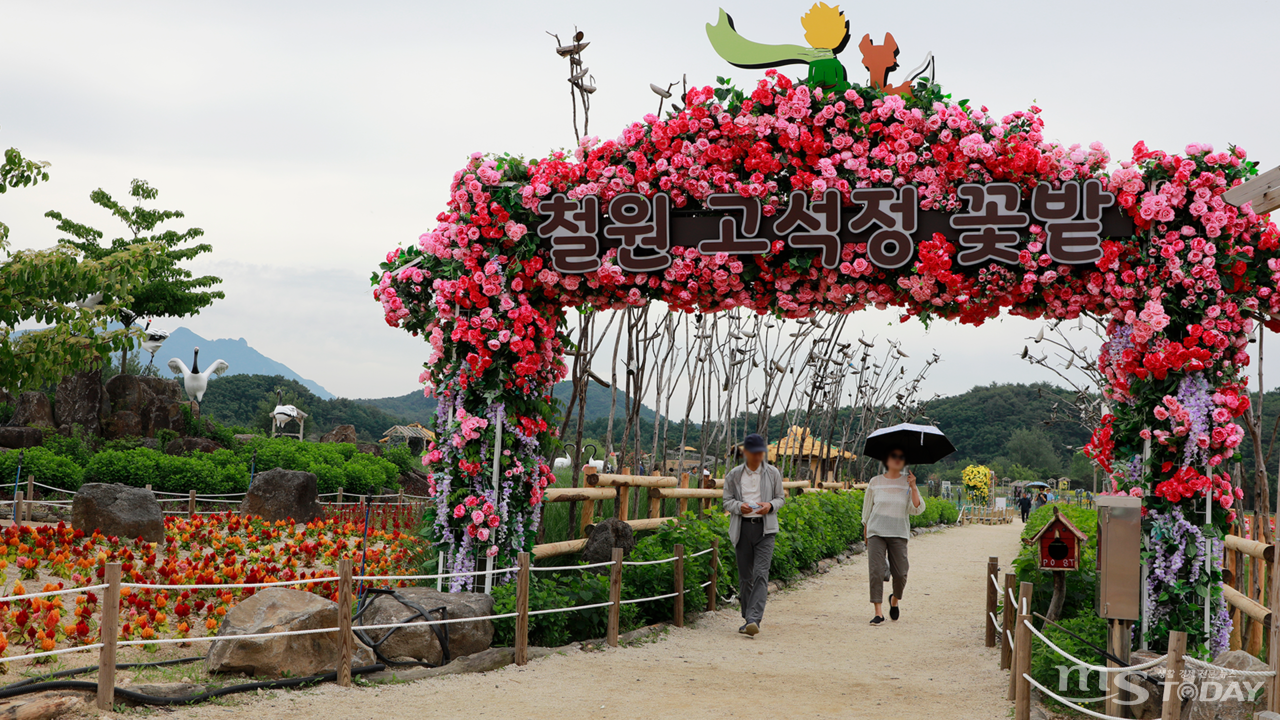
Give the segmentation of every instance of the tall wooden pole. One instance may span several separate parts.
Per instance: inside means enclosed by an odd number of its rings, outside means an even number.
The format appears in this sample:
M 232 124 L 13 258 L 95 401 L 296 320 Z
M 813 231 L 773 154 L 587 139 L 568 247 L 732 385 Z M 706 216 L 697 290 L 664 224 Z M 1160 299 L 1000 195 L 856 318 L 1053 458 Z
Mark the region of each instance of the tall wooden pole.
M 676 627 L 684 627 L 684 544 L 675 544 L 674 549 L 675 556 L 674 567 L 674 590 L 676 594 L 674 600 L 674 623 Z
M 354 650 L 354 637 L 352 632 L 353 566 L 351 558 L 341 558 L 339 562 L 339 587 L 338 606 L 340 655 L 337 670 L 337 681 L 340 686 L 351 687 L 351 667 Z
M 1011 635 L 1015 627 L 1016 609 L 1011 598 L 1016 582 L 1016 576 L 1012 573 L 1006 573 L 1004 579 L 1002 603 L 1003 609 L 1001 636 L 1001 652 L 1000 669 L 1006 670 L 1011 668 L 1013 651 L 1013 646 L 1011 640 Z
M 1182 631 L 1171 631 L 1169 636 L 1164 687 L 1163 691 L 1162 718 L 1181 718 L 1182 699 L 1179 691 L 1181 687 L 1181 679 L 1185 665 L 1184 656 L 1187 640 L 1186 633 Z
M 1032 588 L 1032 583 L 1022 583 L 1020 597 L 1025 595 L 1029 602 L 1024 606 L 1020 601 L 1019 613 L 1016 624 L 1015 659 L 1012 676 L 1015 682 L 1015 720 L 1030 720 L 1031 712 L 1031 687 L 1029 682 L 1024 676 L 1031 672 L 1031 648 L 1032 636 L 1030 628 L 1029 600 Z
M 517 615 L 515 631 L 515 642 L 514 661 L 519 666 L 527 665 L 528 660 L 529 598 L 530 563 L 530 556 L 526 551 L 518 554 L 518 565 L 516 607 Z
M 120 598 L 122 567 L 121 563 L 108 563 L 105 569 L 105 579 L 108 585 L 103 597 L 102 618 L 100 629 L 101 644 L 98 673 L 97 706 L 100 710 L 109 711 L 113 709 L 114 701 L 116 655 L 118 636 L 118 619 Z
M 610 569 L 610 602 L 608 618 L 607 644 L 612 647 L 618 647 L 618 640 L 620 616 L 623 550 L 615 546 L 612 552 L 612 565 Z
M 719 538 L 713 538 L 712 543 L 710 583 L 708 587 L 707 604 L 707 611 L 714 612 L 717 608 L 719 555 Z

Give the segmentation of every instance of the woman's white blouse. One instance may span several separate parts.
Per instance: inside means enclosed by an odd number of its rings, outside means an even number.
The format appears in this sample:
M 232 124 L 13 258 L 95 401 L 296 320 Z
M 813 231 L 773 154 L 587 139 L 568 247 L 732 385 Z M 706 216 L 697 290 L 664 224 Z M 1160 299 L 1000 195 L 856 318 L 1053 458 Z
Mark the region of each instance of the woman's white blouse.
M 869 536 L 910 538 L 910 525 L 909 516 L 922 514 L 926 508 L 922 497 L 919 506 L 912 505 L 910 487 L 904 474 L 896 479 L 890 479 L 881 474 L 871 479 L 865 492 L 862 510 L 862 519 Z

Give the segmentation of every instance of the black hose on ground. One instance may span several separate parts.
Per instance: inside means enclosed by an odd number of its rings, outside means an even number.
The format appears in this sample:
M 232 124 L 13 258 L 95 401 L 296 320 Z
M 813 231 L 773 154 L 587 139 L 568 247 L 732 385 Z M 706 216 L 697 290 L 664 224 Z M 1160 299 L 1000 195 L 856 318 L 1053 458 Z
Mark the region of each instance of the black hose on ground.
M 175 697 L 156 697 L 119 687 L 115 688 L 115 698 L 148 705 L 177 705 L 200 702 L 221 696 L 264 689 L 283 689 L 337 680 L 337 671 L 326 674 L 242 684 L 217 689 L 194 695 Z M 33 693 L 60 690 L 97 691 L 97 683 L 87 681 L 55 680 L 16 687 L 11 686 L 0 690 L 0 700 Z M 384 670 L 386 665 L 376 664 L 351 669 L 353 676 Z
M 25 679 L 0 688 L 0 692 L 57 678 L 69 677 L 93 673 L 98 671 L 99 666 L 95 665 L 65 670 Z M 143 667 L 157 667 L 184 664 L 204 660 L 204 656 L 193 656 L 191 657 L 144 663 L 124 663 L 115 665 L 117 670 L 133 669 Z

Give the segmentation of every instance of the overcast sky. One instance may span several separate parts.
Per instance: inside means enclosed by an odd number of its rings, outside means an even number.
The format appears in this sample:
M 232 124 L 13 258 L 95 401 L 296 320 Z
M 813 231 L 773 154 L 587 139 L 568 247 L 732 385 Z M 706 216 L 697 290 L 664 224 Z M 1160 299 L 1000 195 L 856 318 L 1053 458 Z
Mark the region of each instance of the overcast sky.
M 215 247 L 196 270 L 223 276 L 227 298 L 193 318 L 174 321 L 208 338 L 238 337 L 340 396 L 393 396 L 413 390 L 426 351 L 422 341 L 386 326 L 369 290 L 369 277 L 386 251 L 433 228 L 453 173 L 473 150 L 537 156 L 573 144 L 565 60 L 555 55 L 547 30 L 568 38 L 576 25 L 592 44 L 583 57 L 596 78 L 590 130 L 606 138 L 658 107 L 648 84 L 673 82 L 686 73 L 691 84 L 710 84 L 720 74 L 747 86 L 763 73 L 730 67 L 711 51 L 703 26 L 716 20 L 717 2 L 414 2 L 20 3 L 0 1 L 0 145 L 52 163 L 50 184 L 0 195 L 0 217 L 12 227 L 14 247 L 48 247 L 59 237 L 42 213 L 54 209 L 115 234 L 109 218 L 87 201 L 95 187 L 123 197 L 132 178 L 144 178 L 160 189 L 159 206 L 182 210 Z M 1036 103 L 1044 109 L 1047 137 L 1067 143 L 1101 140 L 1117 160 L 1127 159 L 1136 140 L 1173 152 L 1192 142 L 1241 145 L 1266 169 L 1280 164 L 1279 100 L 1271 85 L 1280 4 L 1274 2 L 1050 3 L 977 1 L 843 4 L 854 38 L 893 32 L 906 69 L 933 51 L 943 87 L 1000 115 Z M 926 389 L 947 395 L 989 382 L 1051 379 L 1015 358 L 1037 325 L 1013 317 L 983 326 L 896 324 L 891 313 L 867 313 L 850 321 L 866 333 L 899 338 L 918 357 L 935 348 L 944 357 Z M 724 0 L 740 34 L 763 43 L 803 43 L 799 18 L 812 2 Z M 855 47 L 842 56 L 853 80 L 863 81 Z M 1280 347 L 1266 363 L 1270 378 L 1280 378 Z

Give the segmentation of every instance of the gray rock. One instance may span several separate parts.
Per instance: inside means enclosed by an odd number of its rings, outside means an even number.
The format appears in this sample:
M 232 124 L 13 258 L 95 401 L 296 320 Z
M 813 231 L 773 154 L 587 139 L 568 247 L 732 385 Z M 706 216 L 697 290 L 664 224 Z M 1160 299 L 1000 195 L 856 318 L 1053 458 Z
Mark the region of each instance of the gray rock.
M 1249 689 L 1261 687 L 1265 677 L 1244 677 L 1231 673 L 1230 670 L 1265 671 L 1270 667 L 1245 651 L 1236 650 L 1222 653 L 1213 661 L 1213 665 L 1225 670 L 1219 673 L 1205 668 L 1198 668 L 1197 679 L 1199 687 L 1186 715 L 1191 720 L 1251 720 L 1256 712 L 1265 709 L 1265 701 L 1262 694 L 1257 692 L 1251 693 Z M 1251 699 L 1255 694 L 1259 697 L 1257 701 Z
M 861 542 L 855 542 L 850 546 L 849 551 L 851 555 L 857 555 L 862 554 L 866 551 L 865 543 Z
M 375 443 L 357 443 L 357 451 L 361 453 L 370 454 L 377 456 L 382 456 L 382 445 Z
M 80 372 L 63 377 L 56 390 L 55 417 L 57 426 L 64 427 L 79 425 L 92 435 L 100 435 L 102 428 L 101 415 L 104 402 L 107 398 L 102 382 L 100 369 L 89 372 Z
M 818 561 L 816 568 L 818 573 L 828 573 L 835 564 L 835 563 L 832 559 L 826 558 Z
M 439 640 L 431 626 L 417 626 L 392 630 L 372 630 L 367 633 L 371 641 L 379 644 L 379 652 L 386 657 L 409 657 L 435 665 L 443 663 L 443 655 Z M 493 597 L 482 593 L 445 593 L 424 587 L 398 588 L 396 592 L 429 612 L 444 606 L 447 618 L 470 617 L 481 617 L 493 614 Z M 447 624 L 450 660 L 481 652 L 489 647 L 494 631 L 491 620 Z M 379 596 L 360 620 L 363 624 L 372 625 L 404 621 L 416 614 L 416 610 L 404 605 L 391 596 Z M 439 619 L 439 613 L 431 613 L 432 619 Z
M 240 506 L 240 513 L 244 515 L 257 515 L 271 522 L 288 519 L 301 523 L 307 523 L 324 517 L 324 510 L 318 501 L 316 476 L 312 473 L 277 468 L 257 474 Z
M 132 413 L 137 419 L 135 427 L 130 418 L 124 418 L 116 423 L 127 426 L 121 428 L 109 428 L 112 437 L 123 437 L 129 435 L 152 437 L 160 430 L 167 429 L 179 432 L 183 430 L 181 392 L 177 381 L 162 378 L 126 375 L 118 375 L 108 380 L 105 387 L 113 412 L 112 421 L 123 412 Z
M 13 426 L 0 426 L 0 447 L 19 449 L 39 446 L 43 441 L 43 431 L 38 428 Z
M 342 443 L 357 444 L 357 436 L 355 426 L 349 425 L 340 425 L 336 427 L 331 431 L 322 436 L 320 442 L 325 443 Z
M 211 453 L 223 448 L 212 440 L 206 438 L 186 437 L 172 439 L 164 448 L 164 452 L 169 455 L 185 455 L 192 452 L 200 452 Z
M 338 604 L 312 593 L 280 587 L 262 589 L 232 608 L 225 617 L 218 633 L 219 640 L 213 642 L 206 660 L 207 670 L 212 673 L 242 673 L 262 677 L 302 677 L 330 672 L 336 669 L 340 653 L 338 630 L 332 632 L 238 640 L 234 636 L 338 627 Z M 367 647 L 356 641 L 352 661 L 354 668 L 373 664 L 373 654 Z
M 249 442 L 253 440 L 259 436 L 251 434 L 236 434 L 232 437 L 236 440 L 242 442 Z
M 623 548 L 624 558 L 633 550 L 636 544 L 633 531 L 630 525 L 615 518 L 607 518 L 593 526 L 587 541 L 581 554 L 581 559 L 587 564 L 611 561 L 613 548 Z
M 103 424 L 103 436 L 108 439 L 116 439 L 128 437 L 139 437 L 143 435 L 143 426 L 141 417 L 132 411 L 124 410 L 112 413 Z
M 163 513 L 153 493 L 145 489 L 116 484 L 89 483 L 82 486 L 74 496 L 72 506 L 72 527 L 90 534 L 96 530 L 105 536 L 112 536 L 132 540 L 140 537 L 149 542 L 162 542 L 164 538 Z
M 29 391 L 21 394 L 17 399 L 14 414 L 9 424 L 19 426 L 36 426 L 55 427 L 53 409 L 48 397 L 43 392 Z

